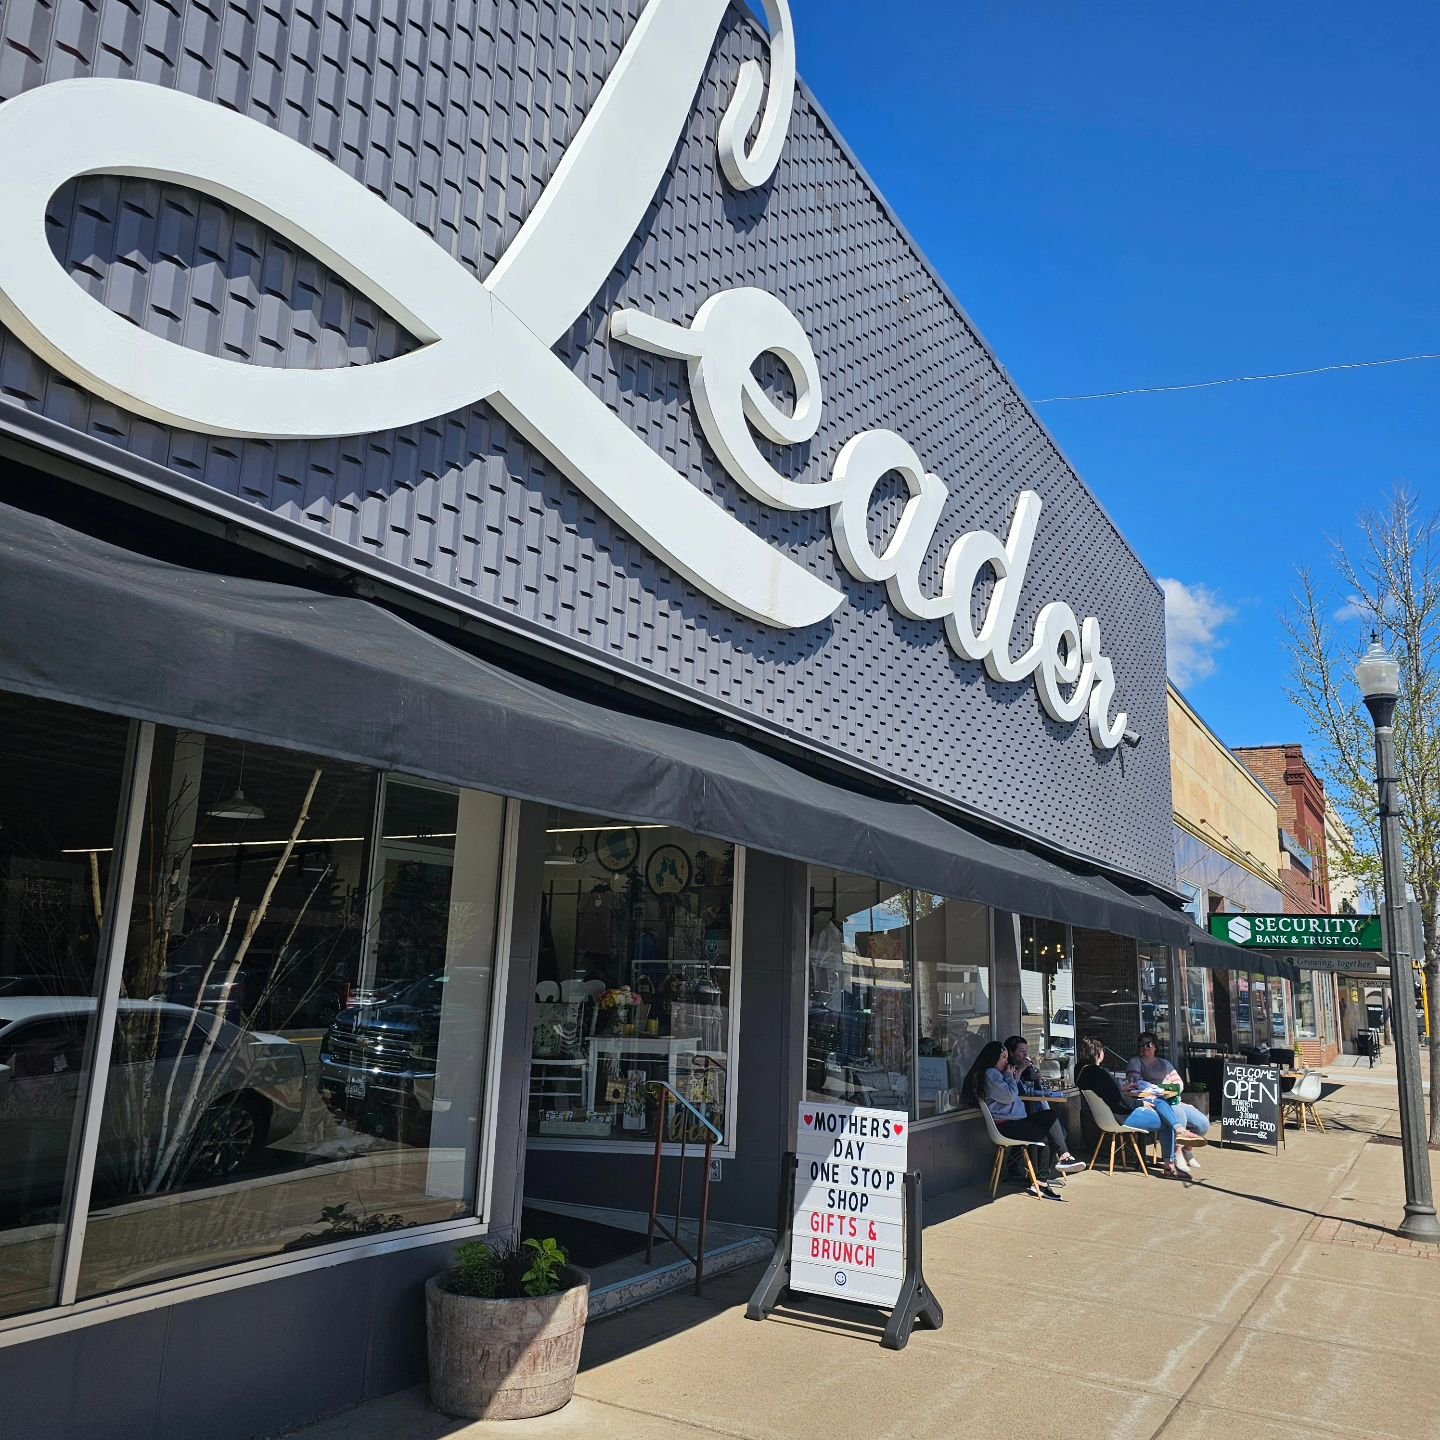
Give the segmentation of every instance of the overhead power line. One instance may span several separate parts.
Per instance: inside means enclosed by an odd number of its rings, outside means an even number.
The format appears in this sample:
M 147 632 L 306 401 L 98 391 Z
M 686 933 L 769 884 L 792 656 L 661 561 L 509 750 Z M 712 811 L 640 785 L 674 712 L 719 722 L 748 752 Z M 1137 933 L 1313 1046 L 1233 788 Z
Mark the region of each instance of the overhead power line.
M 1184 384 L 1138 387 L 1088 394 L 1051 396 L 1032 402 L 1036 405 L 1196 390 L 1246 383 L 1311 376 L 1327 373 L 1397 365 L 1419 361 L 1440 359 L 1440 353 L 1423 353 L 1399 357 L 1359 362 L 1338 363 L 1304 369 L 1255 375 L 1244 375 Z

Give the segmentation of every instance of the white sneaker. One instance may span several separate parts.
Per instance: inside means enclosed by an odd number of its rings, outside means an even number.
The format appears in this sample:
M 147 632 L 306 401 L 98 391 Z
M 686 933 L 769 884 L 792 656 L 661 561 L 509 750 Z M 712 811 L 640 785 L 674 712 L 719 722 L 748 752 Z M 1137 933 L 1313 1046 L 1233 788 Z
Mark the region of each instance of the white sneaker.
M 1190 1166 L 1183 1152 L 1177 1150 L 1174 1160 L 1175 1167 L 1181 1172 L 1186 1175 L 1190 1174 Z
M 1188 1169 L 1193 1171 L 1201 1167 L 1201 1162 L 1193 1150 L 1189 1149 L 1185 1149 L 1180 1152 L 1185 1162 Z

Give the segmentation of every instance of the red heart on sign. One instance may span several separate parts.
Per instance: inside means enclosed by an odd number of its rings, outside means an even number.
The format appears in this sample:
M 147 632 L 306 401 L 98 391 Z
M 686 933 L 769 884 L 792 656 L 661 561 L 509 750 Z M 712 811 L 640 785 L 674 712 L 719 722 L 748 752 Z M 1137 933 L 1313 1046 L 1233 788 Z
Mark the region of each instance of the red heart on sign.
M 804 1122 L 807 1126 L 812 1124 L 813 1120 L 813 1114 L 808 1113 L 803 1115 Z
M 903 1124 L 896 1124 L 894 1127 L 894 1132 L 897 1136 L 903 1134 L 905 1127 Z

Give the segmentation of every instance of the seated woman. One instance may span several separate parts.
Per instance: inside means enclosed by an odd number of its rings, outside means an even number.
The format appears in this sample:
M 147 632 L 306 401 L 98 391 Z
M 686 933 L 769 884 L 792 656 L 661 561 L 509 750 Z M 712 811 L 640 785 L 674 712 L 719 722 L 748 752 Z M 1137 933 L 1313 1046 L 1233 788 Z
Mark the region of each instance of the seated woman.
M 1180 1173 L 1174 1162 L 1178 1119 L 1166 1102 L 1143 1099 L 1133 1104 L 1124 1094 L 1117 1080 L 1103 1065 L 1106 1052 L 1101 1041 L 1088 1037 L 1081 1040 L 1077 1048 L 1076 1086 L 1094 1094 L 1110 1108 L 1121 1123 L 1156 1134 L 1159 1140 L 1163 1175 L 1177 1179 Z
M 1007 1038 L 1004 1044 L 1008 1057 L 1007 1070 L 1014 1076 L 1021 1093 L 1035 1093 L 1045 1088 L 1039 1070 L 1030 1059 L 1027 1040 L 1023 1036 L 1015 1035 Z M 1056 1166 L 1062 1173 L 1087 1167 L 1070 1152 L 1066 1130 L 1058 1112 L 1047 1103 L 1029 1107 L 1036 1113 L 1050 1118 L 1049 1138 L 1057 1152 Z
M 1007 1138 L 1046 1142 L 1047 1159 L 1039 1192 L 1045 1198 L 1062 1199 L 1055 1187 L 1064 1185 L 1063 1170 L 1084 1167 L 1078 1162 L 1072 1161 L 1062 1167 L 1058 1162 L 1053 1141 L 1048 1138 L 1052 1118 L 1047 1114 L 1029 1114 L 1020 1098 L 1018 1081 L 1009 1067 L 1009 1057 L 1005 1046 L 997 1041 L 990 1041 L 980 1051 L 963 1082 L 962 1095 L 988 1107 L 999 1133 Z
M 1138 1037 L 1138 1054 L 1129 1061 L 1126 1072 L 1127 1090 L 1132 1096 L 1151 1095 L 1164 1085 L 1180 1086 L 1183 1082 L 1171 1062 L 1158 1054 L 1158 1039 L 1154 1032 L 1144 1031 Z M 1168 1102 L 1179 1122 L 1177 1167 L 1186 1173 L 1201 1166 L 1192 1147 L 1204 1143 L 1210 1127 L 1210 1119 L 1195 1107 L 1175 1100 Z

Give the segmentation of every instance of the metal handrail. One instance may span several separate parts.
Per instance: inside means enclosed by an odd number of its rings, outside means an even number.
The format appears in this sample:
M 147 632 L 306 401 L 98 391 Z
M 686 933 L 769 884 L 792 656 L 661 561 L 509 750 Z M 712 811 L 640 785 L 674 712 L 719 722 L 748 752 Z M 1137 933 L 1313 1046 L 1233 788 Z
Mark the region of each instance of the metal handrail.
M 713 1137 L 715 1142 L 723 1143 L 723 1133 L 718 1129 L 696 1109 L 694 1105 L 667 1082 L 656 1080 L 648 1083 L 652 1090 L 666 1092 L 689 1112 Z
M 670 1241 L 695 1268 L 695 1293 L 699 1295 L 703 1284 L 705 1247 L 713 1148 L 717 1141 L 723 1141 L 723 1134 L 668 1082 L 656 1080 L 648 1083 L 648 1088 L 657 1096 L 659 1103 L 656 1129 L 651 1198 L 647 1232 L 646 1264 L 653 1264 L 654 1245 L 657 1232 Z M 674 1224 L 673 1229 L 659 1217 L 661 1169 L 670 1103 L 672 1098 L 702 1126 L 705 1133 L 704 1164 L 696 1249 L 694 1253 L 686 1248 L 679 1235 L 684 1189 L 684 1173 L 687 1148 L 686 1126 L 681 1129 Z

